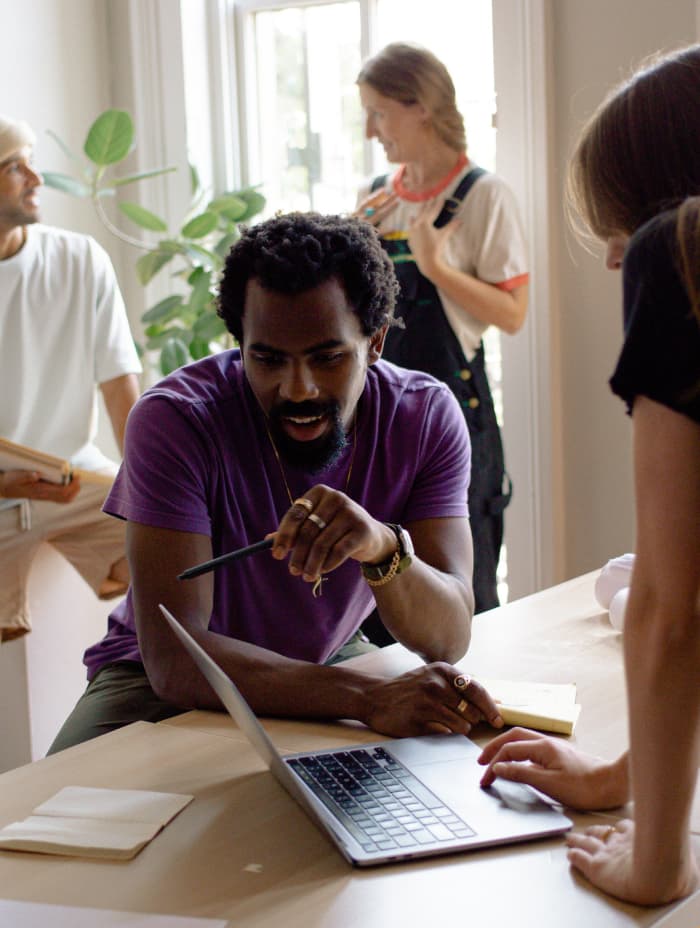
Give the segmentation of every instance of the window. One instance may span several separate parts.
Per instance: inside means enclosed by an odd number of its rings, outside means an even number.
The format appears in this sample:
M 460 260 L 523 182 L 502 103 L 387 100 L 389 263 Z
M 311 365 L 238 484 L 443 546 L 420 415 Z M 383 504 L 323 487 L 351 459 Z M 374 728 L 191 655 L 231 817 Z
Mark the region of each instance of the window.
M 544 262 L 547 254 L 547 172 L 545 86 L 545 0 L 460 0 L 431 0 L 428 14 L 424 0 L 299 0 L 295 3 L 263 0 L 181 0 L 186 82 L 193 70 L 200 89 L 187 96 L 188 138 L 193 159 L 218 190 L 259 183 L 268 198 L 269 215 L 280 209 L 309 208 L 342 212 L 353 208 L 359 187 L 370 177 L 387 170 L 379 145 L 364 142 L 358 94 L 354 81 L 362 59 L 391 40 L 416 41 L 432 49 L 445 62 L 455 82 L 459 106 L 465 118 L 470 156 L 487 169 L 497 169 L 511 184 L 521 205 L 533 257 L 532 312 L 524 332 L 511 341 L 491 328 L 486 339 L 487 364 L 506 445 L 507 463 L 515 484 L 514 500 L 507 513 L 506 534 L 511 563 L 508 569 L 509 595 L 524 595 L 554 582 L 553 514 L 550 491 L 552 466 L 550 390 L 547 364 L 535 363 L 539 351 L 548 353 L 549 299 Z M 498 159 L 496 153 L 494 69 L 498 80 L 501 120 Z M 292 104 L 293 118 L 279 118 L 281 96 Z M 185 16 L 190 5 L 201 11 Z M 290 75 L 280 79 L 281 64 Z
M 453 0 L 431 0 L 431 15 L 426 17 L 425 0 L 353 0 L 273 6 L 264 0 L 233 3 L 238 13 L 236 26 L 245 39 L 239 44 L 245 60 L 237 62 L 244 97 L 247 182 L 260 183 L 268 199 L 268 212 L 315 209 L 321 212 L 344 212 L 353 209 L 359 190 L 368 178 L 391 170 L 378 144 L 364 141 L 363 116 L 355 81 L 367 48 L 369 54 L 392 41 L 416 42 L 430 48 L 446 65 L 455 84 L 459 109 L 464 117 L 470 157 L 489 170 L 495 169 L 495 102 L 491 0 L 462 0 L 458 9 Z M 486 361 L 499 423 L 503 424 L 500 333 L 492 326 L 485 336 Z M 508 598 L 505 550 L 499 567 L 499 594 L 503 602 Z M 253 87 L 244 77 L 254 74 Z
M 455 0 L 431 0 L 431 16 L 426 17 L 424 0 L 349 0 L 272 5 L 268 0 L 244 0 L 233 3 L 241 53 L 236 67 L 243 98 L 244 124 L 240 137 L 245 139 L 243 182 L 261 185 L 268 199 L 270 212 L 295 209 L 340 212 L 351 210 L 364 179 L 389 169 L 378 145 L 364 143 L 363 118 L 355 80 L 364 56 L 394 40 L 413 41 L 427 46 L 445 62 L 455 82 L 460 110 L 465 118 L 471 156 L 489 170 L 495 164 L 494 93 L 491 13 L 491 0 L 464 0 L 459 5 L 458 29 L 445 28 L 455 16 Z

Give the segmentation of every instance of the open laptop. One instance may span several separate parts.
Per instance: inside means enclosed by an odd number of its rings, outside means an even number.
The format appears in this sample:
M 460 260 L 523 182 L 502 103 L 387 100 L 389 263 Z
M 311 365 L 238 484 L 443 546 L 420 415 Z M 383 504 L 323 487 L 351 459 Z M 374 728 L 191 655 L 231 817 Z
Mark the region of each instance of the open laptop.
M 573 822 L 543 801 L 535 791 L 524 785 L 498 780 L 487 790 L 478 785 L 483 769 L 476 761 L 481 752 L 475 743 L 460 735 L 430 735 L 295 754 L 281 755 L 236 686 L 163 605 L 159 605 L 163 615 L 242 732 L 276 778 L 353 865 L 370 866 L 503 844 L 564 833 Z

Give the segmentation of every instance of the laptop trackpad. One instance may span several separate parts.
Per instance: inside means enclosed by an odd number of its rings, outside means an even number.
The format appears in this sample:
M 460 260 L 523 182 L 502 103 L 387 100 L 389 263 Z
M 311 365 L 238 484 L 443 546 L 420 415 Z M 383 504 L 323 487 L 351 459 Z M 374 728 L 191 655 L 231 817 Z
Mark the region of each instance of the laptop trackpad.
M 482 801 L 494 803 L 500 807 L 523 813 L 551 811 L 551 807 L 532 790 L 522 784 L 514 783 L 499 779 L 487 791 L 480 788 L 480 780 L 485 768 L 476 762 L 482 751 L 475 743 L 462 736 L 446 736 L 436 735 L 396 740 L 386 745 L 387 749 L 408 767 L 430 789 L 438 795 L 456 812 L 464 813 L 471 808 L 477 797 Z

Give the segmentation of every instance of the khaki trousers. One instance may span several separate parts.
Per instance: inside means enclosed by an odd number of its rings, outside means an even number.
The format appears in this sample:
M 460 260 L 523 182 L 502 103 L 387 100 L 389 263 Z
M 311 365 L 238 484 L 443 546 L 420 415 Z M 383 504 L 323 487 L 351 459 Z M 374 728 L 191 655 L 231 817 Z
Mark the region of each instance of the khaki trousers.
M 107 515 L 100 510 L 110 487 L 87 482 L 82 483 L 79 493 L 70 503 L 63 504 L 41 501 L 0 499 L 0 641 L 21 636 L 32 629 L 27 598 L 27 582 L 32 562 L 40 545 L 47 541 L 70 562 L 96 594 L 103 581 L 109 577 L 112 566 L 125 555 L 125 522 Z

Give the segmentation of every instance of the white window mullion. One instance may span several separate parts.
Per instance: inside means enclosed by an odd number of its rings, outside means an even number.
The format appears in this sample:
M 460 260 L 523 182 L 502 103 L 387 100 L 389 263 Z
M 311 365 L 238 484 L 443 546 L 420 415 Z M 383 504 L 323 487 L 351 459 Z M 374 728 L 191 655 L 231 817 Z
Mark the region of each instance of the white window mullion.
M 551 256 L 549 222 L 550 203 L 549 136 L 546 86 L 547 53 L 545 11 L 545 0 L 494 0 L 494 52 L 498 110 L 497 170 L 513 188 L 522 208 L 530 254 L 530 308 L 524 329 L 513 338 L 502 337 L 504 416 L 504 436 L 507 464 L 514 477 L 514 498 L 506 513 L 506 545 L 508 552 L 508 581 L 510 598 L 517 598 L 552 584 L 556 580 L 555 524 L 557 489 L 554 444 L 556 413 L 553 384 L 557 381 L 551 358 L 550 263 Z

